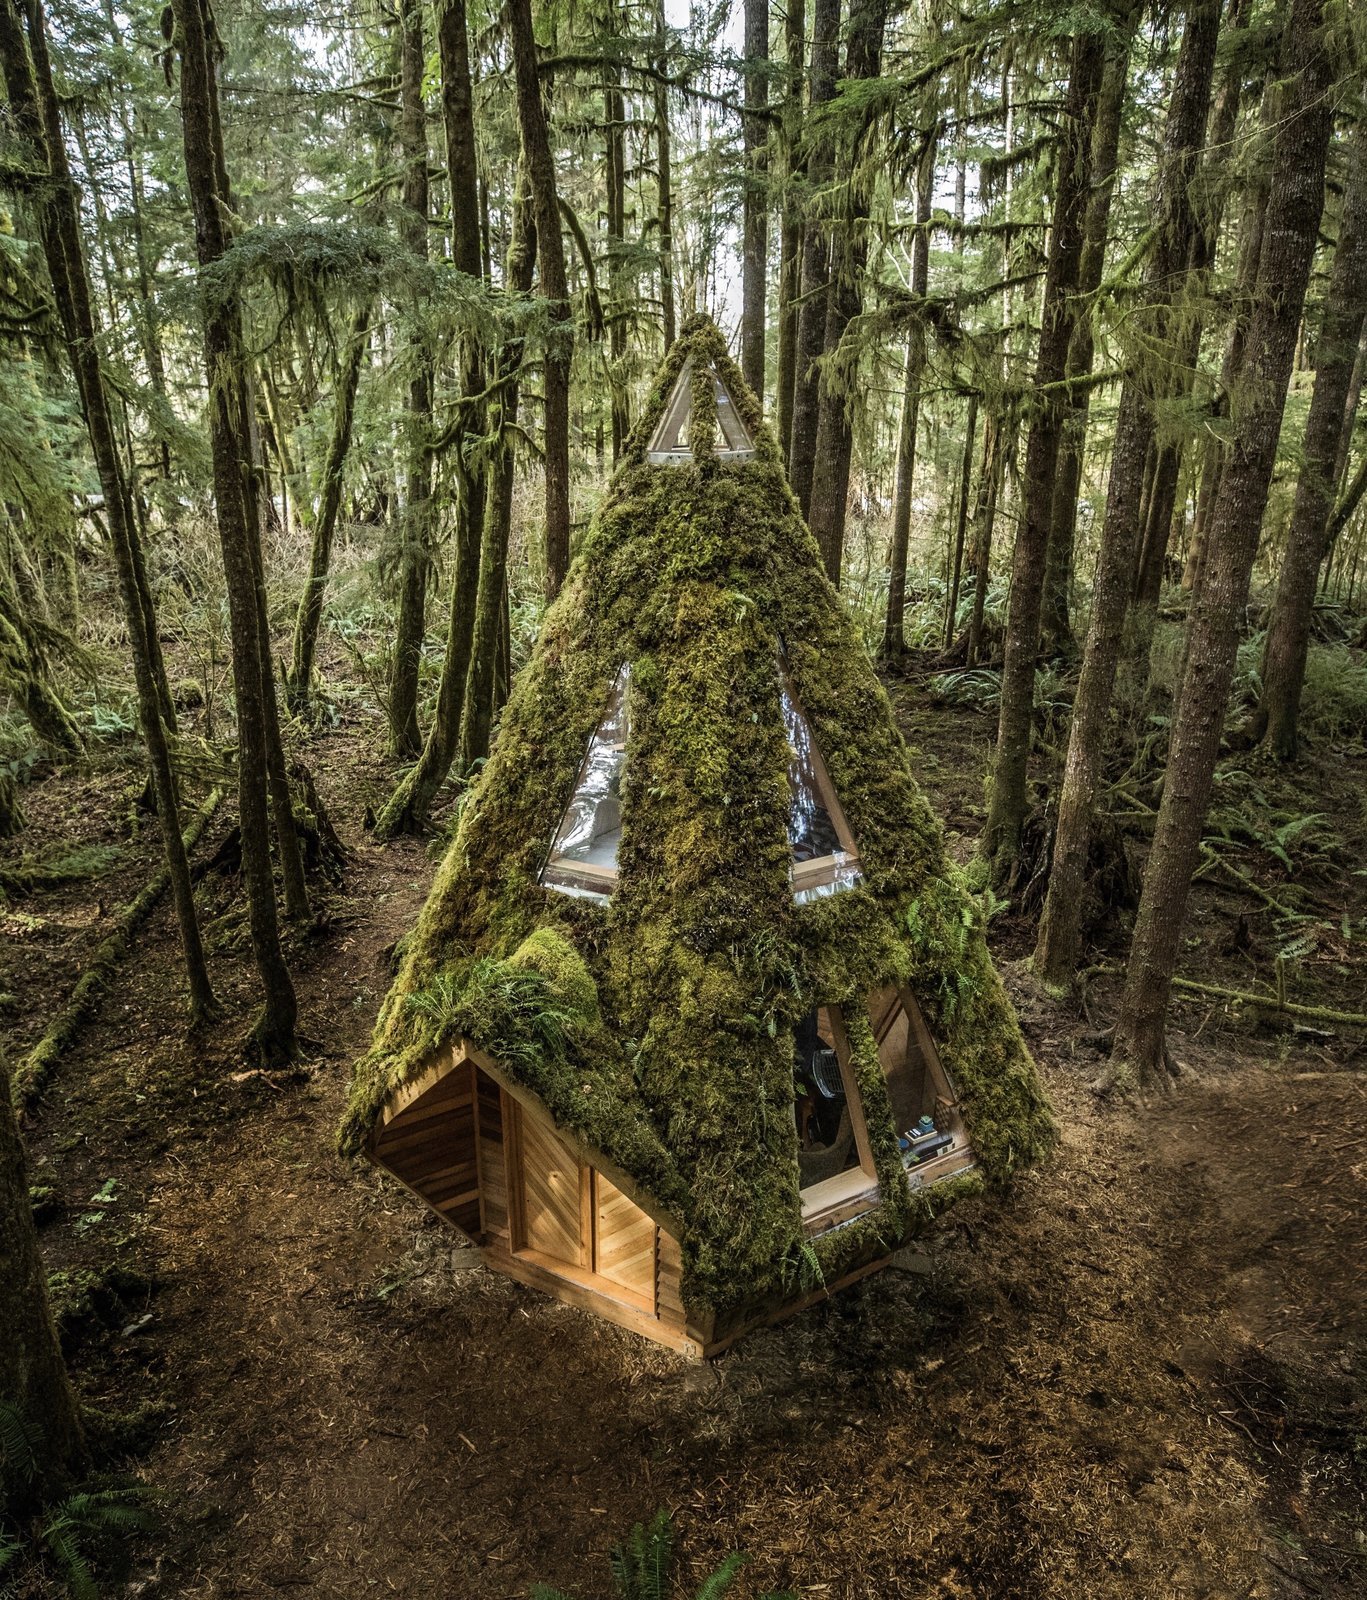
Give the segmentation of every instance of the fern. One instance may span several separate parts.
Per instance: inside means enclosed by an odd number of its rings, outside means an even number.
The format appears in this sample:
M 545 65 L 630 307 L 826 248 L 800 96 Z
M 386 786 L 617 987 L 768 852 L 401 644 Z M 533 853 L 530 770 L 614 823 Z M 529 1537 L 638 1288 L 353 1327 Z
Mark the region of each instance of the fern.
M 668 1513 L 661 1509 L 648 1526 L 636 1523 L 629 1537 L 610 1552 L 610 1566 L 621 1600 L 667 1600 L 666 1588 L 673 1560 L 673 1529 Z

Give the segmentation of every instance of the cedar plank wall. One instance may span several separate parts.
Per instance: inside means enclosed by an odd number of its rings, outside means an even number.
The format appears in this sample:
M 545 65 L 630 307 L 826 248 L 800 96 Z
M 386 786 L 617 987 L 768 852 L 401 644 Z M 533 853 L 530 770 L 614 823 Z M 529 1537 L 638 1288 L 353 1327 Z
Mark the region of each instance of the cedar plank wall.
M 372 1146 L 376 1159 L 443 1216 L 469 1235 L 480 1231 L 480 1188 L 475 1136 L 473 1069 L 467 1061 L 460 1061 L 430 1089 L 381 1129 Z
M 540 1106 L 516 1106 L 505 1089 L 456 1048 L 448 1070 L 435 1064 L 430 1088 L 416 1081 L 408 1091 L 414 1097 L 394 1113 L 373 1139 L 371 1153 L 377 1161 L 430 1206 L 481 1245 L 491 1267 L 518 1256 L 514 1248 L 515 1221 L 525 1187 L 520 1172 L 510 1173 L 510 1160 L 525 1159 L 545 1141 L 561 1144 Z M 592 1222 L 599 1270 L 565 1282 L 566 1298 L 582 1304 L 586 1287 L 592 1298 L 616 1303 L 623 1290 L 625 1303 L 651 1308 L 630 1324 L 648 1333 L 647 1321 L 658 1322 L 664 1342 L 677 1345 L 686 1334 L 702 1342 L 688 1327 L 682 1301 L 682 1262 L 679 1241 L 657 1225 L 603 1174 L 593 1170 L 591 1192 L 596 1200 Z M 551 1292 L 557 1292 L 554 1272 L 537 1274 Z M 530 1173 L 533 1188 L 545 1180 L 545 1171 Z

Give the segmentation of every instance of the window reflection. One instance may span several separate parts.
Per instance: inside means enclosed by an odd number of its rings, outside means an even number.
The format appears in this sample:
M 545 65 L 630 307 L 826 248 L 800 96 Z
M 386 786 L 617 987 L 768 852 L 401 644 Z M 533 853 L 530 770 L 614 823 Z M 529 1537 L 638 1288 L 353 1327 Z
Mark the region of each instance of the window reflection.
M 889 985 L 869 995 L 868 1011 L 886 1081 L 902 1159 L 912 1183 L 933 1181 L 964 1169 L 973 1162 L 957 1100 L 915 1000 Z
M 810 1011 L 795 1029 L 793 1070 L 800 1184 L 803 1190 L 860 1166 L 860 1156 L 844 1072 L 838 1055 L 835 1031 L 829 1007 Z
M 621 782 L 625 764 L 629 725 L 629 667 L 624 666 L 614 683 L 605 714 L 593 736 L 570 801 L 557 832 L 543 880 L 546 885 L 572 895 L 606 902 L 615 883 L 621 832 Z
M 801 904 L 858 883 L 862 876 L 855 850 L 808 724 L 785 673 L 780 683 L 782 713 L 789 746 L 789 838 L 792 849 L 792 876 L 795 900 Z

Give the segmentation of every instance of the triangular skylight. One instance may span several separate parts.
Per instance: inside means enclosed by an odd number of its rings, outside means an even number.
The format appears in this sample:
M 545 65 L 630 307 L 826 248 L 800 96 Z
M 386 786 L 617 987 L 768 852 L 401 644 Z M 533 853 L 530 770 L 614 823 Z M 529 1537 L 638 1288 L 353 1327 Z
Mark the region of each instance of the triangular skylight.
M 592 738 L 569 803 L 562 818 L 542 880 L 547 887 L 578 897 L 607 902 L 617 879 L 617 854 L 621 837 L 620 783 L 625 765 L 629 725 L 629 666 L 623 666 L 613 685 L 605 713 Z
M 688 428 L 691 415 L 694 363 L 691 355 L 685 362 L 672 390 L 667 405 L 648 447 L 647 460 L 654 464 L 687 462 L 692 459 L 693 450 Z M 754 454 L 754 446 L 727 388 L 714 368 L 709 367 L 716 399 L 717 424 L 716 455 L 723 459 L 746 459 Z
M 782 711 L 789 744 L 789 837 L 792 850 L 791 875 L 796 902 L 805 903 L 859 883 L 862 877 L 857 850 L 809 725 L 785 673 L 780 680 Z

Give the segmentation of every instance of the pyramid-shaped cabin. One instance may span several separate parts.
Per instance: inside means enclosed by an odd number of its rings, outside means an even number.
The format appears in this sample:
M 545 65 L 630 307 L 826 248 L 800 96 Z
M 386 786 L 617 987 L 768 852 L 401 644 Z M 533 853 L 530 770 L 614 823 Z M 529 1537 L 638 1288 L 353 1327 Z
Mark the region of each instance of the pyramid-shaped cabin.
M 797 510 L 776 447 L 715 326 L 696 319 L 671 351 L 588 538 L 507 705 L 496 746 L 473 790 L 356 1078 L 340 1145 L 366 1154 L 481 1247 L 489 1266 L 696 1356 L 715 1353 L 743 1332 L 874 1271 L 954 1197 L 1002 1180 L 1045 1148 L 1052 1133 L 1048 1107 L 983 939 L 982 914 L 949 862 L 888 703 Z

